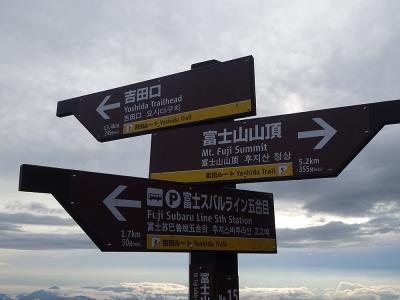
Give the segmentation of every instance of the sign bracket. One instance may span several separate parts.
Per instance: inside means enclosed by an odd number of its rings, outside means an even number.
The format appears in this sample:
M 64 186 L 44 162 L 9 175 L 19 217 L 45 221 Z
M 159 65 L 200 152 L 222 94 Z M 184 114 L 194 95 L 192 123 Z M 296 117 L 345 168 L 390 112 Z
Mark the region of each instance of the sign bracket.
M 371 127 L 377 132 L 386 125 L 396 124 L 400 123 L 400 100 L 392 100 L 390 101 L 378 102 L 369 104 L 370 113 L 370 117 Z
M 69 182 L 71 174 L 70 170 L 47 167 L 33 165 L 23 164 L 20 168 L 19 191 L 23 191 L 41 193 L 50 193 L 57 199 L 67 200 L 68 194 Z
M 191 65 L 191 68 L 192 70 L 195 69 L 202 67 L 210 66 L 211 65 L 220 63 L 221 61 L 214 59 L 210 60 L 209 60 L 197 63 Z
M 72 208 L 75 202 L 69 199 L 70 194 L 69 190 L 70 190 L 71 177 L 77 176 L 76 175 L 74 170 L 25 164 L 22 164 L 20 168 L 19 191 L 42 193 L 47 193 L 52 194 L 64 209 L 68 211 Z M 86 225 L 85 221 L 76 215 L 71 216 L 74 220 L 99 248 L 103 248 L 99 238 L 95 232 L 91 233 L 90 228 Z M 84 173 L 86 172 L 80 171 L 78 173 Z
M 79 100 L 77 97 L 76 99 L 72 99 L 60 101 L 57 104 L 57 109 L 56 116 L 59 117 L 64 117 L 74 115 L 76 116 L 77 109 L 79 101 Z

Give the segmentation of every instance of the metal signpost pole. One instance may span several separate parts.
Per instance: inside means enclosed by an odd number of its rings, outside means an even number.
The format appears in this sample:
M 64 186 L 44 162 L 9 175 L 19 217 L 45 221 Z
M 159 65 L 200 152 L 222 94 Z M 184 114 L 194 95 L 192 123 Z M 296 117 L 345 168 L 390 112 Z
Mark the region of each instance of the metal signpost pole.
M 227 300 L 239 300 L 239 287 L 238 264 L 238 256 L 237 252 L 190 252 L 189 279 L 189 299 L 192 300 L 208 299 Z M 216 60 L 210 60 L 201 63 L 193 64 L 191 67 L 192 70 L 200 67 L 220 63 Z M 229 184 L 219 184 L 215 186 L 221 187 L 236 188 L 236 184 L 233 183 Z

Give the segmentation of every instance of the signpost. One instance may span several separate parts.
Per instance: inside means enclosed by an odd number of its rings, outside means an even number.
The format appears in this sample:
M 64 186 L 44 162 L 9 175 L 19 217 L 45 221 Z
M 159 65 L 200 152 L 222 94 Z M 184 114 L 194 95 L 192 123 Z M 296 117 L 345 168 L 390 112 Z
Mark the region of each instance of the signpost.
M 220 186 L 228 183 L 316 178 L 337 176 L 380 130 L 383 126 L 400 122 L 400 100 L 381 102 L 277 116 L 202 125 L 197 123 L 255 115 L 254 64 L 252 55 L 222 63 L 214 60 L 192 65 L 192 70 L 58 102 L 57 117 L 74 115 L 97 140 L 102 142 L 153 133 L 150 164 L 150 179 L 28 165 L 21 165 L 19 190 L 52 194 L 97 246 L 101 251 L 133 252 L 140 251 L 163 252 L 190 252 L 189 291 L 191 300 L 215 299 L 222 300 L 239 300 L 237 252 L 262 253 L 277 253 L 273 199 L 272 194 L 240 190 Z M 191 128 L 178 128 L 172 131 L 160 130 L 185 125 L 199 125 Z M 212 187 L 188 183 L 221 183 Z
M 180 182 L 245 182 L 302 179 L 329 177 L 337 176 L 347 165 L 379 131 L 386 124 L 400 123 L 400 100 L 381 102 L 322 110 L 229 122 L 217 123 L 156 133 L 152 137 L 150 169 L 150 178 Z
M 276 237 L 272 194 L 224 188 L 211 188 L 139 178 L 29 165 L 21 165 L 19 190 L 43 193 L 51 193 L 98 247 L 101 251 L 138 251 L 185 252 L 192 251 L 276 253 Z
M 242 117 L 255 115 L 254 64 L 253 56 L 248 56 L 226 62 L 200 65 L 192 70 L 112 89 L 58 102 L 57 113 L 58 117 L 74 115 L 82 124 L 98 141 L 102 142 L 151 133 L 156 130 L 208 121 L 230 117 Z

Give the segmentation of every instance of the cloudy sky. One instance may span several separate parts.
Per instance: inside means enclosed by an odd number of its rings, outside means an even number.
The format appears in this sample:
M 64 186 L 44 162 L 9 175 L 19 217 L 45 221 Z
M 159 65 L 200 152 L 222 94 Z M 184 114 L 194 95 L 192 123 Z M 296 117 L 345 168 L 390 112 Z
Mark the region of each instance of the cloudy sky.
M 100 253 L 51 195 L 17 192 L 20 163 L 25 163 L 143 177 L 148 177 L 150 135 L 99 144 L 73 117 L 60 119 L 55 116 L 57 101 L 187 70 L 191 64 L 211 59 L 228 60 L 253 54 L 255 61 L 257 116 L 267 116 L 396 99 L 400 99 L 400 3 L 396 1 L 174 1 L 96 1 L 0 1 L 0 295 L 36 292 L 64 297 L 80 295 L 100 299 L 135 296 L 139 299 L 155 299 L 158 289 L 168 299 L 184 299 L 188 282 L 188 254 Z M 400 183 L 400 125 L 386 126 L 337 178 L 271 183 L 243 184 L 239 188 L 274 193 L 279 254 L 273 255 L 239 255 L 240 292 L 244 299 L 349 299 L 400 299 Z

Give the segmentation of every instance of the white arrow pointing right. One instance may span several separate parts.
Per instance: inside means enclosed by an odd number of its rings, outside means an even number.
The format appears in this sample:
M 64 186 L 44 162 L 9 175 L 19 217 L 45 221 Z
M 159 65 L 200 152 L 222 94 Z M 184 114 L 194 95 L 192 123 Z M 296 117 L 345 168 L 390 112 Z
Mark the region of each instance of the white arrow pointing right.
M 96 109 L 96 111 L 100 114 L 102 118 L 106 120 L 110 119 L 110 118 L 105 112 L 105 111 L 118 108 L 120 107 L 120 103 L 118 102 L 110 104 L 106 104 L 106 103 L 109 99 L 112 96 L 110 95 L 109 95 L 105 97 Z
M 117 197 L 128 187 L 123 185 L 120 185 L 102 201 L 111 212 L 118 221 L 126 221 L 126 220 L 116 207 L 124 207 L 137 208 L 141 208 L 141 201 L 137 200 L 133 200 L 117 199 Z
M 313 149 L 322 149 L 330 140 L 336 133 L 337 131 L 321 118 L 313 118 L 312 120 L 322 127 L 324 129 L 320 130 L 308 131 L 298 132 L 298 139 L 310 138 L 319 137 L 323 137 L 320 141 Z

